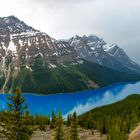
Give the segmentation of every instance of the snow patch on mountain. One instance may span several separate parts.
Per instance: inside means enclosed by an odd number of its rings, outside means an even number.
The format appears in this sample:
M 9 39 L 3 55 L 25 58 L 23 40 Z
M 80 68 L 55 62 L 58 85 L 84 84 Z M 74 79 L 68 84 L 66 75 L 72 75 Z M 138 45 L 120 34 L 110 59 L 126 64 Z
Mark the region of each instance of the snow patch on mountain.
M 14 43 L 12 39 L 12 35 L 10 38 L 10 42 L 8 48 L 8 50 L 12 51 L 12 53 L 16 53 L 17 51 L 16 45 Z
M 56 68 L 57 66 L 55 64 L 49 63 L 49 68 Z
M 77 35 L 69 39 L 69 44 L 74 47 L 77 53 L 80 57 L 89 61 L 91 61 L 104 66 L 120 71 L 124 72 L 133 73 L 140 73 L 140 66 L 130 59 L 124 51 L 124 50 L 117 45 L 115 44 L 110 45 L 108 44 L 102 39 L 94 35 L 85 36 L 85 35 L 81 37 Z

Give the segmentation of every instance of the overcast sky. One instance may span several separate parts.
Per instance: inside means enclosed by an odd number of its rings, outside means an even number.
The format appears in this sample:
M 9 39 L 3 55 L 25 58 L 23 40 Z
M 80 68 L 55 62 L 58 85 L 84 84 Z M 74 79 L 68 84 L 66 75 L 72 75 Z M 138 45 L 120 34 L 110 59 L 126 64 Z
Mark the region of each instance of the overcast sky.
M 1 5 L 0 10 L 0 15 L 1 17 L 5 16 L 14 15 L 29 25 L 33 26 L 33 27 L 42 31 L 57 39 L 68 38 L 76 34 L 80 35 L 89 34 L 94 34 L 104 39 L 109 44 L 115 43 L 124 49 L 133 60 L 140 64 L 140 0 L 0 0 Z

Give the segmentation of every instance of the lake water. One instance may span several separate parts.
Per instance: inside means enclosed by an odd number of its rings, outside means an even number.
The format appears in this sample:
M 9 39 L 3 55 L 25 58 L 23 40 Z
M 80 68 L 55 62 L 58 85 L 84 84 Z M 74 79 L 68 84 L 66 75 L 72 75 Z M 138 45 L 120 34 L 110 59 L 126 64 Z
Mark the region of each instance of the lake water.
M 96 107 L 105 105 L 113 103 L 123 99 L 129 95 L 137 93 L 138 94 L 140 94 L 140 82 L 136 82 L 138 83 L 122 83 L 114 84 L 110 86 L 101 89 L 95 90 L 90 90 L 73 93 L 61 94 L 48 95 L 48 96 L 32 94 L 24 94 L 24 95 L 26 98 L 26 102 L 28 102 L 29 109 L 30 113 L 35 114 L 50 115 L 53 108 L 54 112 L 56 112 L 60 109 L 64 117 L 66 117 L 68 113 L 72 113 L 72 112 L 76 111 L 78 115 L 88 111 Z M 0 110 L 5 109 L 7 109 L 7 104 L 6 106 L 7 99 L 6 97 L 10 95 L 5 94 L 1 94 L 0 97 Z

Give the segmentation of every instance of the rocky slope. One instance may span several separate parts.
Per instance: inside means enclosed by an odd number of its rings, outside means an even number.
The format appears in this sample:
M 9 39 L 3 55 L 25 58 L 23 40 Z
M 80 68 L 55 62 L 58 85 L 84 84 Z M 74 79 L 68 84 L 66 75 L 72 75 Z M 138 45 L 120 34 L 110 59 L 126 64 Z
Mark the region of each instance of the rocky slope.
M 79 128 L 78 131 L 79 139 L 82 140 L 86 140 L 84 139 L 89 140 L 107 140 L 107 139 L 106 135 L 104 135 L 102 134 L 101 136 L 100 132 L 96 131 L 98 130 L 93 130 L 81 128 Z M 55 130 L 51 129 L 48 127 L 47 127 L 45 131 L 42 131 L 38 130 L 33 133 L 31 140 L 44 140 L 48 139 L 46 140 L 52 140 L 56 138 L 54 138 L 55 136 Z M 64 125 L 65 135 L 65 139 L 70 139 L 70 128 L 68 128 L 65 126 Z
M 24 67 L 32 71 L 32 68 L 35 64 L 38 59 L 42 62 L 37 64 L 42 66 L 46 63 L 48 63 L 49 67 L 54 67 L 56 66 L 52 63 L 62 63 L 65 61 L 70 61 L 76 58 L 76 54 L 75 50 L 66 43 L 65 44 L 57 41 L 49 36 L 47 34 L 34 29 L 26 24 L 15 17 L 14 16 L 10 16 L 8 17 L 0 18 L 0 68 L 1 76 L 2 80 L 4 77 L 4 81 L 1 83 L 3 86 L 3 91 L 10 79 L 10 75 L 14 80 L 17 77 L 20 71 L 21 67 Z
M 130 75 L 111 70 L 112 69 L 105 68 L 96 64 L 85 61 L 88 60 L 92 61 L 94 57 L 84 57 L 80 51 L 90 53 L 86 50 L 90 50 L 91 55 L 92 54 L 92 50 L 96 50 L 101 53 L 97 57 L 101 59 L 105 64 L 99 63 L 96 60 L 95 62 L 102 65 L 113 63 L 113 67 L 119 67 L 123 70 L 121 71 L 130 70 L 125 67 L 121 65 L 112 55 L 113 51 L 107 50 L 106 52 L 103 47 L 99 47 L 98 42 L 95 46 L 97 48 L 89 47 L 88 45 L 80 47 L 77 46 L 78 50 L 72 40 L 68 41 L 58 41 L 51 37 L 45 33 L 39 31 L 27 25 L 14 16 L 0 18 L 0 88 L 2 93 L 14 91 L 17 86 L 21 87 L 24 93 L 25 92 L 50 93 L 74 91 L 100 87 L 116 82 L 131 80 L 136 80 L 140 79 L 138 76 Z M 105 44 L 102 39 L 99 44 Z M 115 56 L 119 59 L 119 55 Z M 108 58 L 114 59 L 112 60 Z
M 140 125 L 138 125 L 129 135 L 129 139 L 127 140 L 140 140 Z
M 79 56 L 80 57 L 89 61 L 91 61 L 96 63 L 113 69 L 116 70 L 123 72 L 132 73 L 140 73 L 140 66 L 130 59 L 124 51 L 123 49 L 114 44 L 112 45 L 108 45 L 103 39 L 99 38 L 98 37 L 93 35 L 87 36 L 83 36 L 81 37 L 76 35 L 68 40 L 69 44 L 74 47 Z

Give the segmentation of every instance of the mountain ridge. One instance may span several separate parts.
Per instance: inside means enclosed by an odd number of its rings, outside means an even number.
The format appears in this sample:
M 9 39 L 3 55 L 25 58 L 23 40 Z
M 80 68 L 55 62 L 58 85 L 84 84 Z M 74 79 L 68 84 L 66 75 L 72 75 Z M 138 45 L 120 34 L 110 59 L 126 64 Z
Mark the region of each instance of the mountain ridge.
M 18 85 L 24 91 L 22 92 L 49 93 L 68 92 L 81 90 L 101 87 L 111 83 L 129 80 L 136 80 L 140 79 L 138 75 L 137 77 L 134 72 L 132 75 L 115 71 L 108 68 L 104 68 L 104 66 L 98 66 L 98 63 L 89 62 L 78 54 L 74 46 L 71 45 L 69 41 L 58 41 L 45 33 L 37 30 L 27 25 L 14 16 L 10 16 L 8 17 L 0 18 L 0 88 L 2 93 L 13 92 Z M 98 48 L 98 44 L 105 44 L 101 38 L 100 42 L 96 43 L 97 47 L 93 50 L 104 52 L 106 56 L 110 55 L 104 51 L 103 47 L 99 47 Z M 89 36 L 91 41 L 93 38 L 98 39 L 98 37 Z M 84 35 L 85 40 L 88 38 Z M 110 71 L 113 75 L 111 78 Z M 107 73 L 106 74 L 105 78 L 103 73 Z M 125 67 L 122 67 L 124 70 L 125 72 Z
M 76 51 L 80 57 L 89 61 L 91 61 L 97 63 L 97 64 L 105 66 L 113 69 L 119 71 L 130 73 L 140 73 L 140 65 L 136 64 L 133 60 L 130 59 L 123 49 L 119 47 L 119 46 L 115 44 L 109 45 L 102 39 L 94 35 L 85 36 L 87 35 L 79 36 L 77 35 L 69 39 L 69 41 L 68 41 L 71 46 L 75 46 L 74 47 Z

